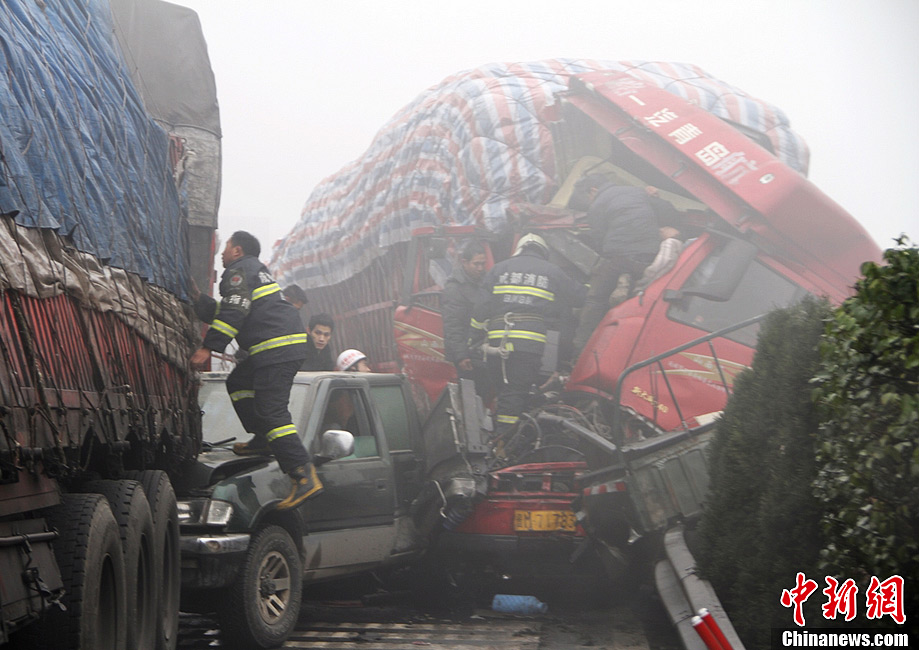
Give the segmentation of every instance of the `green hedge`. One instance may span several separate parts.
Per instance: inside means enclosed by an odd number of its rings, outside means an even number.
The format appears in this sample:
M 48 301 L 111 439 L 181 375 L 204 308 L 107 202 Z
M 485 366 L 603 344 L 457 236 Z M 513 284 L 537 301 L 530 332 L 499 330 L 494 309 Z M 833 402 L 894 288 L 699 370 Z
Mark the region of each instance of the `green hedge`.
M 890 616 L 867 622 L 865 596 L 871 575 L 883 580 L 897 574 L 905 579 L 904 600 L 908 630 L 916 631 L 919 613 L 919 251 L 904 238 L 884 253 L 885 264 L 865 263 L 854 296 L 833 311 L 826 302 L 812 300 L 771 314 L 763 326 L 751 370 L 741 374 L 710 448 L 712 476 L 708 505 L 699 527 L 699 563 L 705 576 L 710 579 L 748 648 L 768 648 L 770 627 L 792 627 L 792 612 L 778 602 L 783 589 L 792 589 L 797 571 L 819 584 L 804 608 L 808 627 L 844 625 L 842 618 L 827 622 L 822 615 L 824 576 L 857 581 L 857 625 L 895 626 Z
M 815 397 L 821 422 L 817 452 L 818 473 L 813 485 L 822 506 L 821 527 L 827 542 L 820 556 L 823 574 L 853 578 L 859 585 L 860 610 L 865 609 L 863 595 L 872 575 L 882 581 L 896 574 L 905 579 L 904 610 L 919 618 L 919 250 L 901 239 L 899 247 L 884 252 L 885 265 L 863 264 L 863 278 L 856 284 L 856 294 L 836 311 L 820 347 L 822 361 L 816 379 Z M 911 627 L 919 631 L 919 622 L 913 618 Z M 889 616 L 882 623 L 891 625 Z
M 770 627 L 791 627 L 793 613 L 778 603 L 782 589 L 793 587 L 795 574 L 800 570 L 810 577 L 815 574 L 822 538 L 819 525 L 820 509 L 810 485 L 816 474 L 814 446 L 818 423 L 809 384 L 819 364 L 817 349 L 831 308 L 825 301 L 807 300 L 796 306 L 770 313 L 762 327 L 752 367 L 738 377 L 733 394 L 720 421 L 710 449 L 711 479 L 707 508 L 699 527 L 700 549 L 698 560 L 705 576 L 710 579 L 744 642 L 749 648 L 769 648 Z M 805 611 L 807 619 L 819 615 L 819 607 L 812 596 Z

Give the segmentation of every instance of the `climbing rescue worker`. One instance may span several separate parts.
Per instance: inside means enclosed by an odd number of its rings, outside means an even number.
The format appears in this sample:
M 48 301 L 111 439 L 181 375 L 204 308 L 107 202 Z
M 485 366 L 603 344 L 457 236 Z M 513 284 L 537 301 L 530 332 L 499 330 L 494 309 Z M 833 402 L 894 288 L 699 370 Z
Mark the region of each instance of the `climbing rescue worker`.
M 258 258 L 260 251 L 259 241 L 247 231 L 236 231 L 228 241 L 222 253 L 224 270 L 219 287 L 221 299 L 219 303 L 209 296 L 201 295 L 196 300 L 195 309 L 200 318 L 210 324 L 202 345 L 189 359 L 193 367 L 204 367 L 213 351 L 221 353 L 234 337 L 240 348 L 249 353 L 227 377 L 226 386 L 237 414 L 244 428 L 255 436 L 247 443 L 237 443 L 232 450 L 241 456 L 274 453 L 282 470 L 290 476 L 293 484 L 290 494 L 277 505 L 278 509 L 290 509 L 324 490 L 309 454 L 300 439 L 288 408 L 288 403 L 293 379 L 307 355 L 307 337 L 298 310 L 282 298 L 281 289 Z
M 471 326 L 480 339 L 487 338 L 489 354 L 488 363 L 498 389 L 495 433 L 498 438 L 517 423 L 526 406 L 527 398 L 538 377 L 547 340 L 547 323 L 556 328 L 569 311 L 583 303 L 587 288 L 572 279 L 548 259 L 549 249 L 544 239 L 535 233 L 520 237 L 512 257 L 496 264 L 488 271 L 483 280 L 484 297 L 474 306 Z

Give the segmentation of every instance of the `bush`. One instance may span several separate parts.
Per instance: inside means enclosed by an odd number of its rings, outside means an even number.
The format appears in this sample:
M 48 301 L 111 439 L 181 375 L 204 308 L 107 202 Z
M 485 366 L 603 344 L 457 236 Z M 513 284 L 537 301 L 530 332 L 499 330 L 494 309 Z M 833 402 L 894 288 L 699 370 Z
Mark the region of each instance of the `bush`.
M 885 265 L 865 263 L 854 296 L 832 311 L 825 302 L 810 301 L 770 314 L 763 327 L 751 370 L 741 375 L 716 431 L 710 453 L 712 470 L 709 503 L 700 525 L 700 567 L 713 584 L 739 633 L 750 648 L 768 648 L 770 627 L 791 627 L 793 613 L 778 602 L 783 589 L 793 588 L 795 575 L 799 570 L 819 585 L 804 607 L 808 627 L 840 625 L 841 618 L 827 621 L 822 615 L 824 575 L 858 582 L 856 625 L 894 626 L 891 616 L 866 621 L 866 589 L 873 575 L 882 581 L 897 574 L 904 579 L 903 603 L 907 630 L 916 630 L 919 607 L 919 410 L 919 251 L 904 238 L 884 253 Z
M 698 560 L 705 576 L 710 579 L 737 629 L 748 647 L 769 648 L 770 627 L 790 627 L 793 613 L 779 604 L 782 589 L 793 587 L 796 572 L 815 573 L 819 550 L 824 546 L 819 526 L 820 508 L 810 486 L 816 474 L 814 444 L 818 423 L 809 383 L 819 364 L 817 348 L 831 309 L 827 302 L 809 299 L 796 306 L 772 312 L 764 322 L 751 369 L 741 374 L 716 430 L 710 450 L 711 476 L 709 498 L 699 531 L 701 550 Z M 813 597 L 806 603 L 805 615 L 809 622 L 820 615 L 818 598 Z
M 864 592 L 872 574 L 882 580 L 897 574 L 905 579 L 905 610 L 915 617 L 919 611 L 919 250 L 904 237 L 897 241 L 899 246 L 884 252 L 885 266 L 869 263 L 862 266 L 863 278 L 856 284 L 856 295 L 844 302 L 828 325 L 820 347 L 822 360 L 816 378 L 815 396 L 821 421 L 816 455 L 819 469 L 813 486 L 823 506 L 821 526 L 826 543 L 820 555 L 822 573 L 855 579 L 859 586 L 860 614 L 864 608 Z M 889 616 L 880 623 L 891 625 Z

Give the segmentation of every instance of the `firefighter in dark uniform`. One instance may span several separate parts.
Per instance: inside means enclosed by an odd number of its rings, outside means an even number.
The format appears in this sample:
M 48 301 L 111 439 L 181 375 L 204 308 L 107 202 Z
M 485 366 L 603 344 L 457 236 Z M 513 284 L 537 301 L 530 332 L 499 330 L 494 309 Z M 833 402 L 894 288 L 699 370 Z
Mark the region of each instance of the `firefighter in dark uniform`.
M 543 238 L 535 234 L 526 234 L 519 240 L 512 257 L 497 264 L 487 273 L 483 281 L 484 297 L 474 307 L 471 327 L 480 333 L 479 338 L 485 337 L 492 352 L 489 356 L 489 364 L 498 386 L 495 433 L 498 437 L 517 424 L 521 413 L 525 410 L 528 395 L 539 374 L 546 343 L 547 324 L 558 324 L 569 310 L 582 305 L 587 288 L 572 279 L 548 259 L 549 249 Z
M 219 287 L 221 301 L 202 295 L 197 298 L 195 308 L 199 316 L 210 325 L 201 347 L 190 357 L 193 367 L 204 367 L 213 351 L 220 352 L 235 338 L 241 350 L 248 353 L 227 377 L 226 386 L 243 427 L 255 437 L 248 442 L 234 444 L 234 452 L 240 455 L 274 453 L 280 467 L 293 481 L 291 492 L 277 507 L 281 509 L 291 508 L 320 493 L 323 488 L 309 454 L 300 439 L 288 408 L 289 397 L 294 377 L 307 355 L 307 336 L 297 310 L 283 299 L 281 289 L 258 258 L 260 247 L 258 240 L 246 231 L 236 231 L 228 241 L 221 257 L 225 268 Z

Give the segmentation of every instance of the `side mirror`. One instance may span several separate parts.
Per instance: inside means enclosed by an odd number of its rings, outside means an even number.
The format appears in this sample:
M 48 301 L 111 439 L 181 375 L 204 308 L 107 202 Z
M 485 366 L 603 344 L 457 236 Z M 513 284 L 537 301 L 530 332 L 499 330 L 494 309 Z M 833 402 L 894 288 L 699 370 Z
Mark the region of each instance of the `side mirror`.
M 667 289 L 663 292 L 662 297 L 665 302 L 678 302 L 682 300 L 684 296 L 682 291 L 670 289 Z
M 327 462 L 348 456 L 352 454 L 354 450 L 354 438 L 351 433 L 343 430 L 337 430 L 331 429 L 326 431 L 322 434 L 320 451 L 314 458 L 314 464 L 318 466 Z
M 722 302 L 729 300 L 733 295 L 756 254 L 758 249 L 754 244 L 743 240 L 733 239 L 726 244 L 715 261 L 714 266 L 710 268 L 704 280 L 683 286 L 679 293 L 680 297 L 697 296 L 707 300 Z

